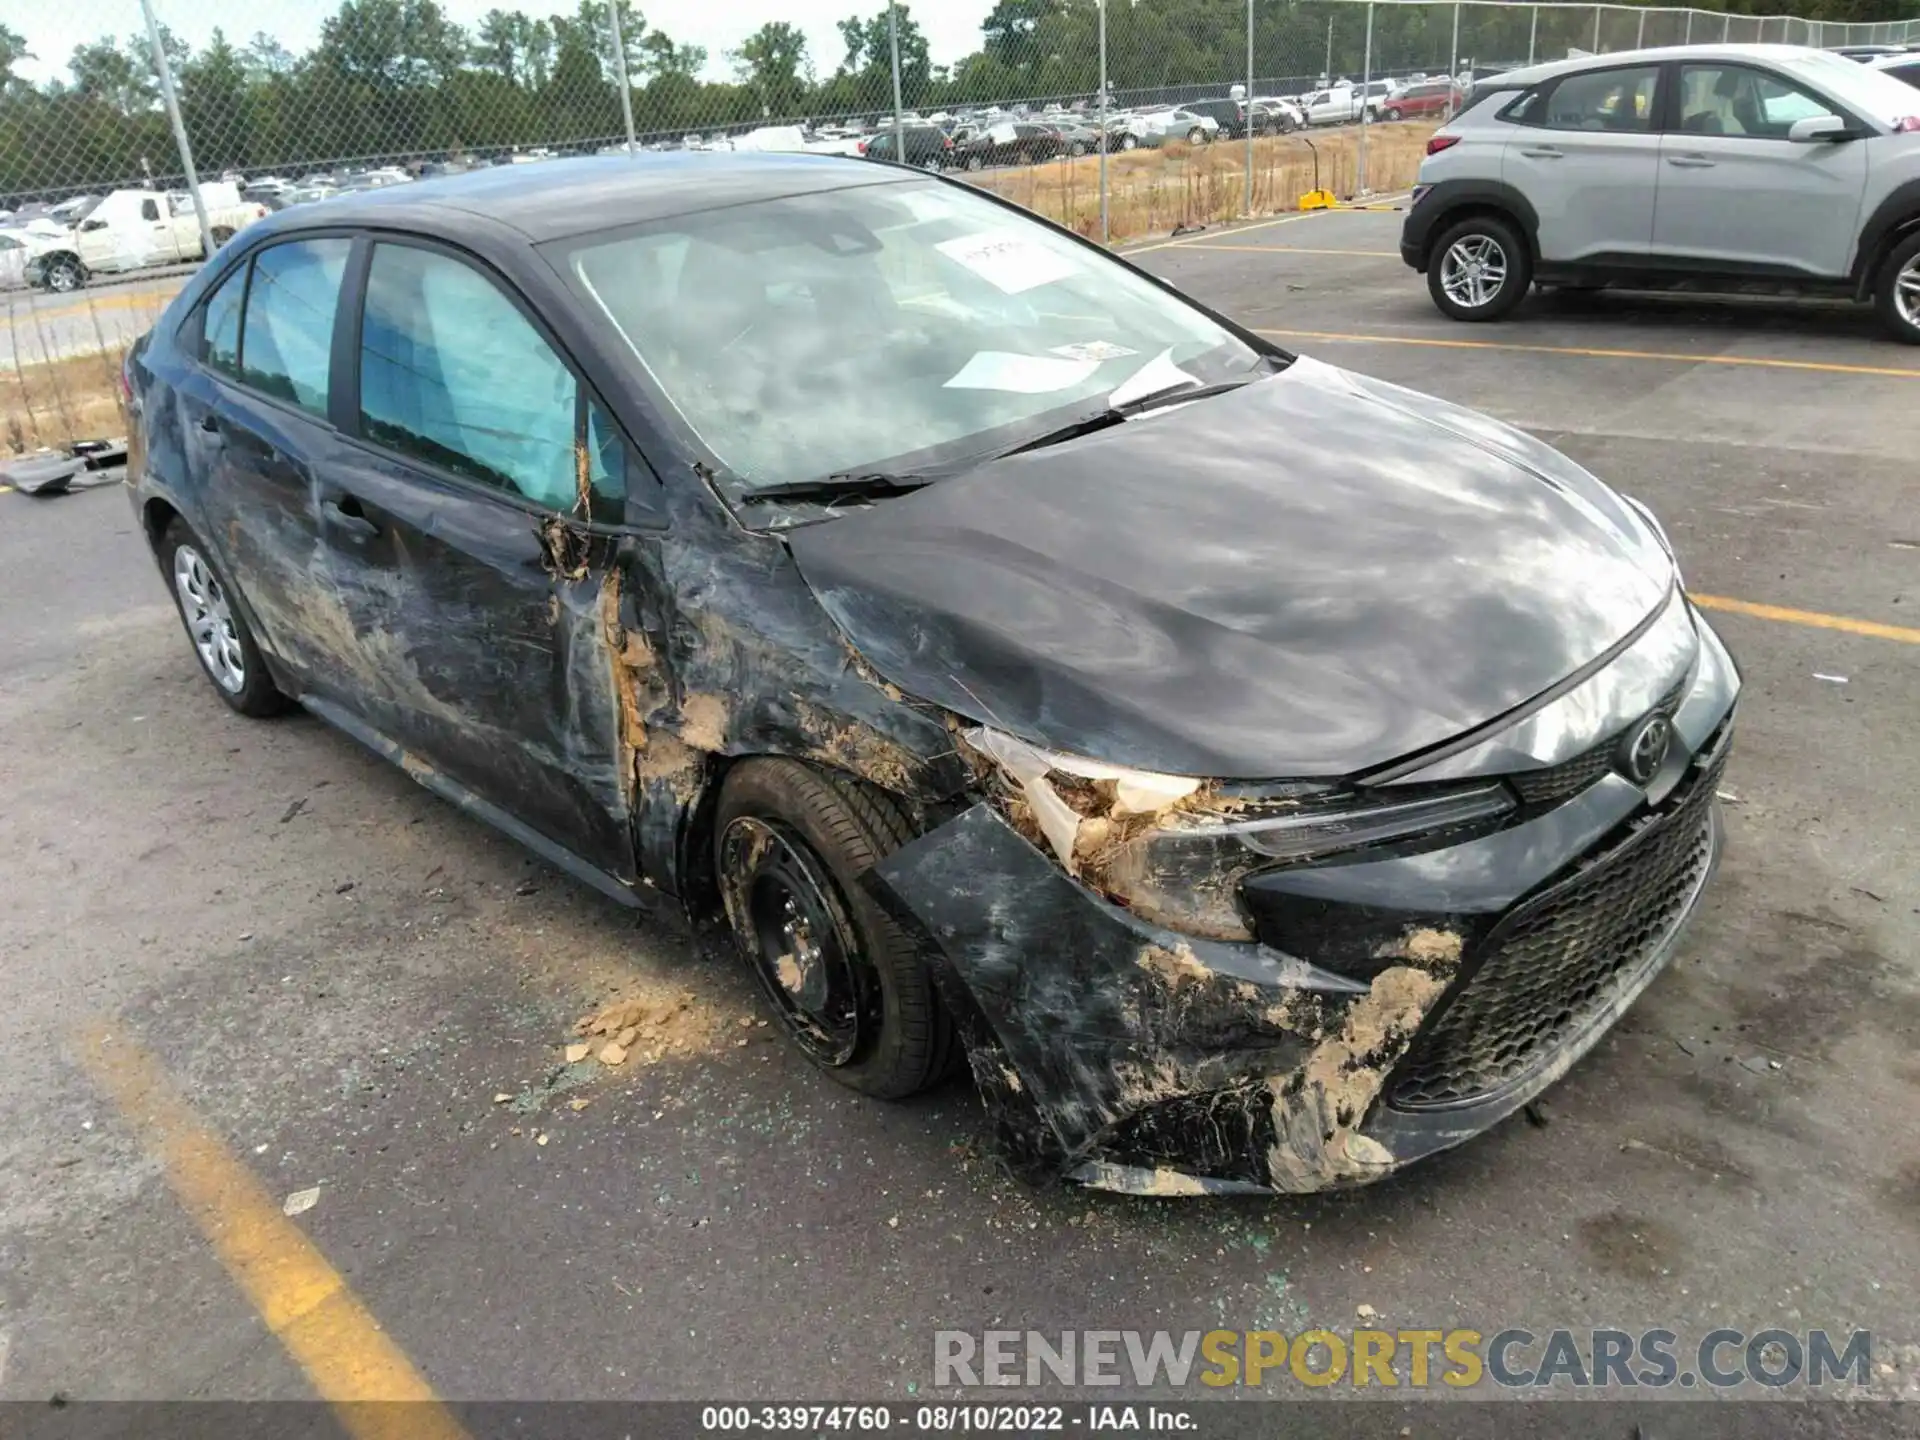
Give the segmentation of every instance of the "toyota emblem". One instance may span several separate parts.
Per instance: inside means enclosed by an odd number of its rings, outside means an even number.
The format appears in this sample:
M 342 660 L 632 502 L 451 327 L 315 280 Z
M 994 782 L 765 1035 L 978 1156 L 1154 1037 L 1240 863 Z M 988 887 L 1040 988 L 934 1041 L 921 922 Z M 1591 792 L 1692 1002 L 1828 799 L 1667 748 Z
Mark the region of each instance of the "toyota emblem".
M 1672 739 L 1672 724 L 1666 716 L 1657 713 L 1646 718 L 1627 738 L 1622 751 L 1622 769 L 1637 785 L 1646 786 L 1659 771 L 1666 758 Z

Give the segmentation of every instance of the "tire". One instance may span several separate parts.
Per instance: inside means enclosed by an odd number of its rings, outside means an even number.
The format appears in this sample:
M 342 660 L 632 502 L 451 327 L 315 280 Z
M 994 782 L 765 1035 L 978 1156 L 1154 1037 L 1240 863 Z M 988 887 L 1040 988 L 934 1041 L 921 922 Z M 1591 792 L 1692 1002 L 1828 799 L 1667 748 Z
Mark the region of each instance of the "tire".
M 83 287 L 87 275 L 84 266 L 76 258 L 62 255 L 50 261 L 43 272 L 43 283 L 49 291 L 57 293 L 68 293 Z
M 859 780 L 788 758 L 747 759 L 727 774 L 715 816 L 715 872 L 735 941 L 792 1040 L 811 1061 L 842 1085 L 878 1099 L 901 1099 L 939 1083 L 955 1070 L 961 1047 L 916 944 L 859 883 L 861 873 L 914 838 L 913 825 L 894 797 Z
M 1431 247 L 1427 268 L 1428 289 L 1437 308 L 1450 319 L 1466 322 L 1489 322 L 1505 317 L 1523 300 L 1530 286 L 1533 266 L 1526 245 L 1516 228 L 1503 217 L 1478 214 L 1447 227 Z M 1490 290 L 1488 283 L 1496 266 L 1498 281 Z M 1475 301 L 1469 298 L 1477 293 L 1485 297 Z
M 1132 151 L 1138 147 L 1139 141 L 1134 135 L 1128 133 L 1121 136 L 1120 147 L 1122 151 Z
M 976 153 L 968 156 L 966 162 L 966 168 L 971 172 L 981 171 L 985 165 L 984 157 Z
M 159 558 L 191 645 L 212 688 L 229 707 L 252 718 L 266 718 L 283 712 L 291 703 L 273 681 L 241 609 L 232 602 L 235 593 L 210 557 L 203 542 L 178 518 L 163 532 L 158 549 Z M 197 561 L 197 580 L 189 580 Z
M 939 158 L 931 156 L 921 162 L 920 168 L 925 172 L 937 174 L 944 168 Z
M 1295 127 L 1293 119 L 1290 115 L 1282 114 L 1278 120 L 1278 133 L 1283 134 L 1291 133 Z
M 234 232 L 232 228 L 223 226 L 216 226 L 211 229 L 211 238 L 216 248 L 223 246 L 233 238 Z
M 1207 136 L 1203 128 L 1197 126 L 1190 129 L 1186 137 L 1189 144 L 1197 146 L 1205 143 Z
M 1392 122 L 1399 122 L 1403 117 L 1402 112 L 1397 108 L 1390 107 L 1384 113 L 1385 120 Z
M 1079 158 L 1083 156 L 1087 153 L 1087 148 L 1083 143 L 1076 141 L 1070 144 L 1068 152 L 1070 158 Z
M 1875 286 L 1875 304 L 1883 325 L 1892 337 L 1906 344 L 1920 345 L 1920 233 L 1915 233 L 1895 247 L 1882 266 Z

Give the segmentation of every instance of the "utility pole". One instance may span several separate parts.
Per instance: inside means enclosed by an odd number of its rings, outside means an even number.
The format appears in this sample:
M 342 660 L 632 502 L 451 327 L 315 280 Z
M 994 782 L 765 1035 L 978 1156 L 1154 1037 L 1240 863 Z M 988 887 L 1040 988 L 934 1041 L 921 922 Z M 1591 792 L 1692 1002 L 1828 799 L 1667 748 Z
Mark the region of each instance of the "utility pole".
M 615 58 L 615 68 L 619 86 L 627 153 L 633 156 L 636 148 L 630 86 L 619 12 L 621 0 L 607 0 Z
M 1244 212 L 1250 216 L 1254 210 L 1254 164 L 1255 156 L 1254 133 L 1255 114 L 1254 103 L 1254 0 L 1247 0 L 1247 67 L 1246 94 L 1243 108 L 1245 129 L 1245 155 L 1246 167 Z
M 895 159 L 897 163 L 908 163 L 904 146 L 904 132 L 901 73 L 898 28 L 898 0 L 889 0 L 889 23 L 894 110 Z
M 180 111 L 170 65 L 164 50 L 160 30 L 149 0 L 141 0 L 154 63 L 165 105 L 182 164 L 188 191 L 193 203 L 205 257 L 211 259 L 215 251 L 209 220 L 192 156 L 188 137 Z

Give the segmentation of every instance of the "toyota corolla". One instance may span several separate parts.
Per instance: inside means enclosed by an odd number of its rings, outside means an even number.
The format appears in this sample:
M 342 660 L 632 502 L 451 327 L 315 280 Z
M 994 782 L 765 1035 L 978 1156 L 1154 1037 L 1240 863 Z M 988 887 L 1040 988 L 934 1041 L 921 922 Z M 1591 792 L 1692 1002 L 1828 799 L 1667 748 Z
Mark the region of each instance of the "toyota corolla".
M 832 1077 L 871 1096 L 904 1097 L 968 1062 L 1009 1161 L 1022 1175 L 1165 1193 L 1359 1184 L 1485 1130 L 1542 1090 L 1588 1050 L 1669 959 L 1721 846 L 1715 799 L 1739 684 L 1734 664 L 1686 595 L 1655 518 L 1540 442 L 1471 412 L 1282 350 L 1100 249 L 975 190 L 900 168 L 815 156 L 665 155 L 498 168 L 287 211 L 246 231 L 188 284 L 128 361 L 133 502 L 214 691 L 248 716 L 304 706 L 622 905 L 663 907 L 726 926 L 794 1043 Z

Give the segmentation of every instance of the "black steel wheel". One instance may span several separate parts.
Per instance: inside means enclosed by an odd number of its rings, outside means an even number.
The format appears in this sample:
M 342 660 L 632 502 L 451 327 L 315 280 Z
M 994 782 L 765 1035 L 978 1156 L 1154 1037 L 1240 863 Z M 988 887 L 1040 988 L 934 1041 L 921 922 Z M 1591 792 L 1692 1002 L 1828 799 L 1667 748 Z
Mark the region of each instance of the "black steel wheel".
M 912 824 L 893 796 L 848 776 L 777 757 L 745 761 L 728 773 L 716 815 L 716 876 L 728 923 L 741 953 L 792 1040 L 809 1060 L 852 1089 L 881 1098 L 903 1098 L 944 1079 L 960 1051 L 917 945 L 859 884 L 860 873 L 914 837 Z

